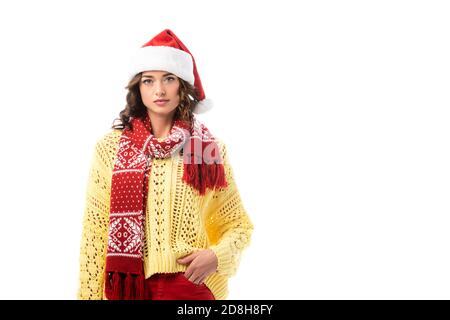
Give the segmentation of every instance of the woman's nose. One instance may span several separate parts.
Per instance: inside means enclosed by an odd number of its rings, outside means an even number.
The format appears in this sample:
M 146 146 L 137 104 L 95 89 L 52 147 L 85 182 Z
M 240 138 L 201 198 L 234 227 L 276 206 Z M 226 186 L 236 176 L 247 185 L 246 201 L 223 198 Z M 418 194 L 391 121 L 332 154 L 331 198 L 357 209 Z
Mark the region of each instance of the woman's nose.
M 165 94 L 165 90 L 162 84 L 158 83 L 157 83 L 155 87 L 155 91 L 157 95 L 163 95 Z

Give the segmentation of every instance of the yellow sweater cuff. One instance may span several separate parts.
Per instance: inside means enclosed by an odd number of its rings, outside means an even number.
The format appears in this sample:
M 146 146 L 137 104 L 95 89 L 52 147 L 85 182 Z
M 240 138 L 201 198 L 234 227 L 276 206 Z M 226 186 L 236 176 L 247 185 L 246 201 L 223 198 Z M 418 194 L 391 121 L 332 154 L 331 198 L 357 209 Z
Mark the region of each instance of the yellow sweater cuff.
M 209 246 L 209 250 L 210 248 L 216 255 L 218 260 L 217 273 L 221 275 L 224 275 L 229 276 L 232 268 L 233 267 L 232 260 L 232 253 L 230 248 L 225 241 L 223 241 L 219 243 L 218 244 Z

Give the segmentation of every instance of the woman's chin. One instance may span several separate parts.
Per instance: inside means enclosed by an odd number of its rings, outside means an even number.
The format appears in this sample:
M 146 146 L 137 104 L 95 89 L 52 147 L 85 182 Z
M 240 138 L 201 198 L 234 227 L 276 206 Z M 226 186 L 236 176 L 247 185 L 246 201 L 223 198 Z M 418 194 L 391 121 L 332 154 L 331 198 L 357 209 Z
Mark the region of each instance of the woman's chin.
M 155 107 L 149 108 L 151 114 L 153 114 L 161 116 L 166 116 L 168 117 L 174 115 L 176 108 L 172 108 L 165 106 L 157 106 Z

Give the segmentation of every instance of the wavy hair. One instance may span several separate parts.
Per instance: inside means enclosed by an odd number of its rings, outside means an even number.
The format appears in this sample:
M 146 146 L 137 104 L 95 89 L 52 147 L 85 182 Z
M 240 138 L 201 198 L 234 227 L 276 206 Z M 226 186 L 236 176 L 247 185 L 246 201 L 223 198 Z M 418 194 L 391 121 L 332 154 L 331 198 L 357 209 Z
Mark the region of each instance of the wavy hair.
M 125 88 L 128 92 L 126 98 L 127 103 L 124 109 L 119 113 L 119 117 L 114 119 L 111 128 L 122 130 L 126 128 L 133 129 L 130 121 L 130 117 L 143 119 L 146 115 L 147 111 L 147 107 L 143 104 L 140 92 L 139 86 L 142 76 L 142 71 L 133 77 Z M 177 107 L 174 117 L 174 120 L 183 120 L 192 123 L 193 117 L 193 109 L 199 102 L 198 96 L 196 88 L 184 80 L 178 77 L 180 84 L 178 91 L 180 98 L 180 103 Z M 120 123 L 115 124 L 116 120 Z

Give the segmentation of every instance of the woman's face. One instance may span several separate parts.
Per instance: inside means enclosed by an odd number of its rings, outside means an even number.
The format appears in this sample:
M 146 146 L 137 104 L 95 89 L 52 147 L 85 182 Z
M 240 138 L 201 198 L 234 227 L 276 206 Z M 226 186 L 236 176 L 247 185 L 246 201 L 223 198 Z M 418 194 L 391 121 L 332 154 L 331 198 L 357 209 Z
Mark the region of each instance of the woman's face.
M 173 116 L 178 105 L 179 105 L 180 99 L 178 92 L 180 82 L 177 76 L 165 71 L 144 71 L 139 85 L 141 97 L 144 104 L 150 113 L 152 113 L 164 116 Z M 155 100 L 169 100 L 162 104 L 158 104 Z

